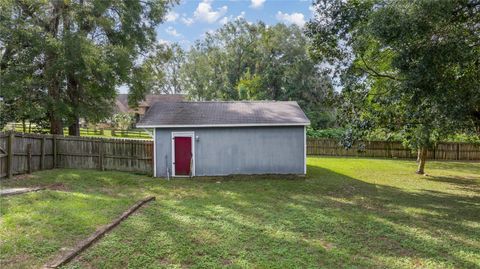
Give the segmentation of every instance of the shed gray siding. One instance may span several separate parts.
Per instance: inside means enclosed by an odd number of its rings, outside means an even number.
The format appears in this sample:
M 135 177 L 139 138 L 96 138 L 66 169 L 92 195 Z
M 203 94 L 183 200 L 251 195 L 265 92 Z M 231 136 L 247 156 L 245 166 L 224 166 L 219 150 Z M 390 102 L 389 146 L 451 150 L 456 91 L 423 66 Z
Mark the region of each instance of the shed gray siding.
M 193 131 L 198 139 L 195 143 L 195 176 L 214 176 L 236 174 L 304 174 L 305 161 L 304 126 L 289 126 L 287 127 L 235 127 L 201 128 L 178 128 L 172 129 L 157 128 L 155 132 L 156 172 L 157 177 L 165 177 L 168 169 L 171 175 L 172 163 L 172 132 L 189 132 Z

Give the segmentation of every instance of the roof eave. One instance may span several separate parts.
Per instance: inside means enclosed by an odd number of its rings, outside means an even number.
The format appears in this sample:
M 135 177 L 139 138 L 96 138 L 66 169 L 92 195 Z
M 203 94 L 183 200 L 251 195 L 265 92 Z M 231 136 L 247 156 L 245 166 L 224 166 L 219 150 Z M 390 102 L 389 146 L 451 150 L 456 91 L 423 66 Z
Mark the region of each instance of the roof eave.
M 255 127 L 286 126 L 309 126 L 311 122 L 306 122 L 302 123 L 260 123 L 238 124 L 200 124 L 172 125 L 166 125 L 144 124 L 146 125 L 141 124 L 137 124 L 136 127 L 139 128 L 195 128 L 218 127 Z

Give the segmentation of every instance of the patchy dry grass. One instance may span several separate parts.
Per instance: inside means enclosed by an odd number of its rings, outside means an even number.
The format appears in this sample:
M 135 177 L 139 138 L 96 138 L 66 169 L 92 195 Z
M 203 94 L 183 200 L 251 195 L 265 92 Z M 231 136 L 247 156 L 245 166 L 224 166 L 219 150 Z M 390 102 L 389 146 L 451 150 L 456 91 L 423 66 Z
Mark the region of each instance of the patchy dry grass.
M 55 170 L 36 173 L 36 178 L 4 182 L 3 186 L 62 186 L 62 190 L 42 192 L 2 199 L 2 222 L 0 232 L 2 243 L 0 255 L 3 267 L 24 267 L 8 261 L 27 258 L 23 266 L 33 266 L 41 263 L 61 248 L 88 234 L 100 225 L 112 219 L 137 199 L 149 195 L 157 195 L 157 200 L 136 213 L 66 267 L 71 268 L 177 268 L 244 267 L 265 268 L 344 267 L 391 268 L 480 268 L 480 163 L 432 162 L 427 164 L 428 176 L 415 175 L 415 162 L 407 161 L 343 158 L 308 158 L 308 177 L 282 179 L 258 176 L 254 179 L 240 177 L 220 179 L 179 179 L 168 181 L 124 173 L 71 170 Z

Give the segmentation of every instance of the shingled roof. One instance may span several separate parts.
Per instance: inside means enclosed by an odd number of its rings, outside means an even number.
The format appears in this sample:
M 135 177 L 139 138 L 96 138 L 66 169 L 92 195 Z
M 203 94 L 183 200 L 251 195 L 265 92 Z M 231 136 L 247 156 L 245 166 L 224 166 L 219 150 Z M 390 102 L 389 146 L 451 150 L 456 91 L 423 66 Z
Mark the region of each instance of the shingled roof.
M 234 126 L 289 126 L 296 125 L 300 126 L 309 125 L 310 122 L 302 110 L 296 102 L 292 101 L 253 101 L 221 102 L 214 101 L 210 102 L 179 102 L 165 103 L 157 102 L 150 108 L 142 119 L 137 123 L 137 127 L 142 128 L 167 127 L 211 127 Z

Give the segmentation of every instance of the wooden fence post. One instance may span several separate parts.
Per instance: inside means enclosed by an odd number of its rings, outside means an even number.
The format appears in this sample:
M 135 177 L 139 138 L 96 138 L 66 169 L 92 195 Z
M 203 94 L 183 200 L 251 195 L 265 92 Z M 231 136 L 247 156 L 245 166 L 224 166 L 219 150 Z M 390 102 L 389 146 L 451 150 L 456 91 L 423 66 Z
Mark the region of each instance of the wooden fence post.
M 32 144 L 30 143 L 28 144 L 27 145 L 27 170 L 28 174 L 31 174 L 32 172 Z
M 456 160 L 459 160 L 460 158 L 459 146 L 460 146 L 458 142 L 456 145 Z
M 136 142 L 135 141 L 131 141 L 131 149 L 130 147 L 131 152 L 130 152 L 132 159 L 130 159 L 130 166 L 134 167 L 134 163 L 137 164 L 137 157 L 134 151 L 135 151 L 135 146 Z M 133 159 L 134 158 L 136 159 Z
M 40 170 L 44 170 L 45 168 L 45 149 L 46 139 L 44 136 L 41 141 L 41 153 L 40 166 Z
M 7 170 L 7 174 L 8 178 L 12 178 L 13 174 L 13 160 L 14 154 L 13 150 L 14 146 L 14 132 L 10 132 L 8 140 L 8 153 L 7 166 L 8 164 Z
M 53 135 L 52 145 L 53 153 L 53 168 L 54 170 L 57 166 L 57 142 L 56 135 Z
M 103 158 L 104 160 L 104 152 L 103 147 L 104 149 L 104 144 L 103 140 L 100 140 L 99 143 L 99 167 L 101 171 L 104 171 Z

